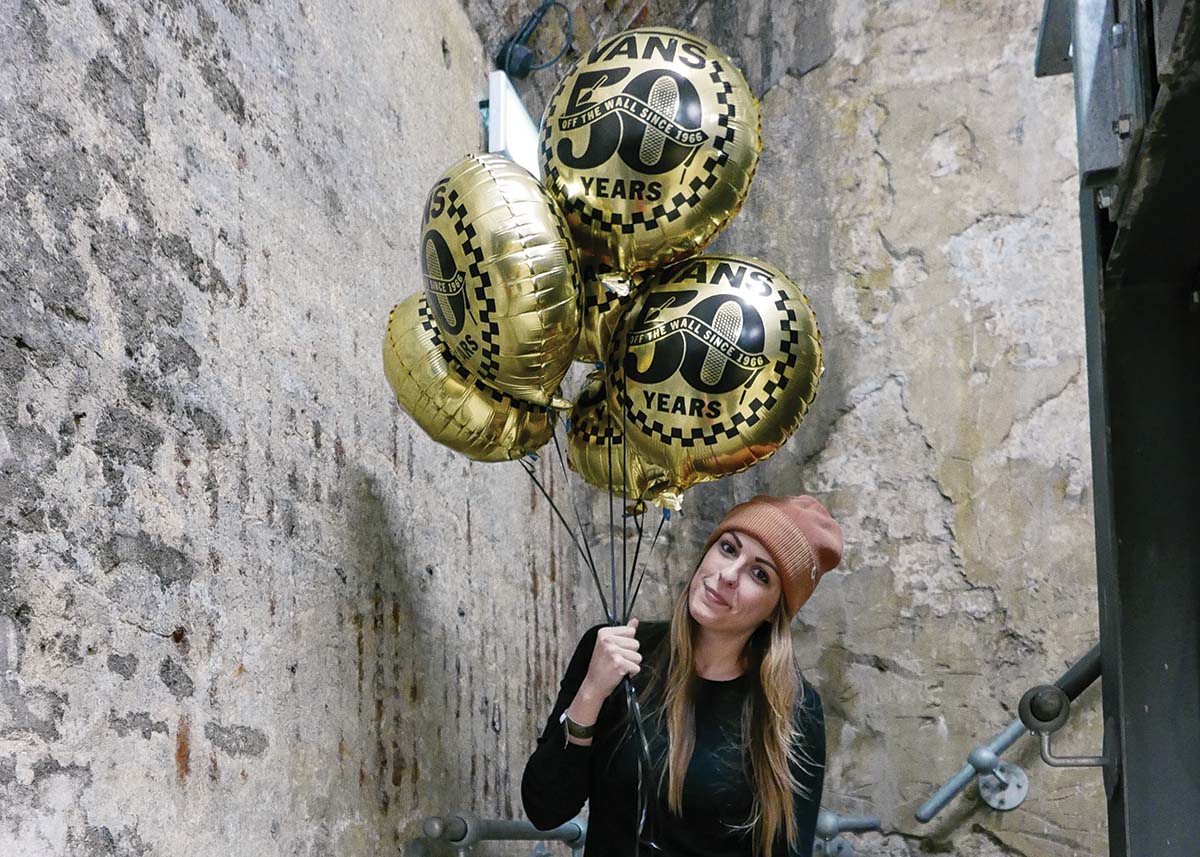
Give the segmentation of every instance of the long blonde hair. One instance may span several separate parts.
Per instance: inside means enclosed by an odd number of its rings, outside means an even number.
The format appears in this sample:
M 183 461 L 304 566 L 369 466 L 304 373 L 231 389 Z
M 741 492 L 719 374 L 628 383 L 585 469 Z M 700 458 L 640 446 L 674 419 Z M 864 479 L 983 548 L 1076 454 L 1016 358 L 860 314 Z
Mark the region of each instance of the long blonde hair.
M 781 832 L 791 844 L 797 833 L 793 794 L 812 797 L 797 780 L 792 766 L 805 770 L 824 761 L 814 761 L 800 746 L 801 737 L 795 726 L 795 711 L 803 680 L 794 660 L 788 617 L 782 597 L 773 614 L 751 635 L 744 653 L 754 674 L 742 710 L 740 734 L 743 763 L 747 762 L 754 795 L 749 819 L 734 829 L 755 831 L 754 852 L 761 857 L 769 856 Z M 646 704 L 642 718 L 667 724 L 667 766 L 659 770 L 658 791 L 662 791 L 663 778 L 667 779 L 668 808 L 676 817 L 682 817 L 683 784 L 695 747 L 695 712 L 696 672 L 694 642 L 699 625 L 689 611 L 689 583 L 674 604 L 666 644 L 658 647 L 642 695 Z

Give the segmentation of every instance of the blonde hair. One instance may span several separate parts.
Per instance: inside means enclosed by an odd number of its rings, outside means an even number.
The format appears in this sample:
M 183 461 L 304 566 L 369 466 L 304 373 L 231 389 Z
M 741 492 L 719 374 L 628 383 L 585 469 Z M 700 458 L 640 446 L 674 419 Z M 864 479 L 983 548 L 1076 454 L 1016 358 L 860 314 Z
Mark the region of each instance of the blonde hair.
M 754 675 L 741 713 L 740 736 L 743 764 L 747 763 L 754 796 L 749 820 L 733 829 L 754 831 L 754 853 L 760 857 L 769 855 L 782 832 L 790 846 L 797 834 L 794 794 L 813 797 L 797 780 L 794 767 L 807 772 L 810 765 L 822 765 L 802 750 L 794 716 L 804 682 L 794 660 L 788 617 L 782 598 L 770 617 L 751 635 L 744 654 Z M 695 748 L 695 635 L 699 626 L 688 607 L 690 585 L 685 585 L 673 608 L 666 644 L 658 648 L 643 691 L 643 720 L 667 724 L 667 767 L 659 767 L 658 791 L 666 778 L 668 807 L 673 815 L 682 817 L 683 782 Z

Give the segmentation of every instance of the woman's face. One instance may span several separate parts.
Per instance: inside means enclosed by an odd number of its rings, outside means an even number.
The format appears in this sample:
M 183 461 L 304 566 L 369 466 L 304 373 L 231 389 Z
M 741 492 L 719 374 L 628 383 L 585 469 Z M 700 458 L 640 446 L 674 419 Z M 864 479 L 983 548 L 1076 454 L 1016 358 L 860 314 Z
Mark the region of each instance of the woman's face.
M 692 617 L 703 627 L 726 632 L 751 632 L 771 616 L 779 601 L 782 592 L 779 572 L 762 544 L 751 536 L 738 531 L 729 531 L 721 535 L 705 554 L 691 581 L 689 593 L 689 607 Z

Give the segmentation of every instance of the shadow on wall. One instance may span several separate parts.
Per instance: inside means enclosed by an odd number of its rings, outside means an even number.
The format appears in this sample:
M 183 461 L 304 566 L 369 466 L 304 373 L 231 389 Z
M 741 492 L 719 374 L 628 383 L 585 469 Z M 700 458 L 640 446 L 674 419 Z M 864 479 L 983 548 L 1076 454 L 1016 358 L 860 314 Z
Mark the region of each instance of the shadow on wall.
M 464 752 L 452 752 L 459 729 L 448 718 L 454 713 L 447 703 L 454 695 L 455 660 L 444 644 L 445 638 L 432 593 L 436 568 L 415 556 L 423 541 L 404 539 L 405 527 L 398 522 L 400 504 L 390 497 L 384 483 L 360 465 L 346 470 L 345 525 L 350 548 L 341 573 L 355 638 L 355 664 L 356 722 L 346 730 L 353 756 L 362 760 L 358 773 L 359 799 L 365 812 L 371 809 L 380 842 L 400 845 L 420 835 L 424 816 L 463 804 Z

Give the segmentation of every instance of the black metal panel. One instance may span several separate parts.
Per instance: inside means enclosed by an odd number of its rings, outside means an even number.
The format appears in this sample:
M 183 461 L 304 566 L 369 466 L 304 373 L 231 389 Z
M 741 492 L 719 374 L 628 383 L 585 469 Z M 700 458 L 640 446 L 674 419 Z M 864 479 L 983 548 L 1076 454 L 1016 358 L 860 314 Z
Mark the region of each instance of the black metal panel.
M 1165 82 L 1171 78 L 1176 69 L 1171 57 L 1171 49 L 1175 42 L 1186 0 L 1156 0 L 1153 4 L 1153 28 L 1157 59 L 1156 66 L 1157 75 L 1161 81 Z
M 1043 10 L 1042 22 L 1038 32 L 1038 41 L 1035 58 L 1035 77 L 1051 76 L 1072 72 L 1071 52 L 1072 32 L 1072 23 L 1074 11 L 1074 0 L 1046 0 Z
M 1200 262 L 1200 177 L 1194 161 L 1200 144 L 1200 74 L 1193 66 L 1160 89 L 1142 143 L 1127 174 L 1131 178 L 1119 230 L 1098 210 L 1095 191 L 1084 188 L 1080 198 L 1084 268 L 1106 736 L 1106 753 L 1117 762 L 1106 771 L 1111 857 L 1200 854 L 1200 303 L 1196 275 Z M 1174 46 L 1174 61 L 1200 58 L 1199 2 L 1187 2 Z
M 1102 701 L 1106 724 L 1103 754 L 1112 761 L 1104 772 L 1108 807 L 1109 857 L 1127 857 L 1124 791 L 1119 776 L 1123 760 L 1119 715 L 1122 697 L 1121 616 L 1117 568 L 1117 539 L 1114 514 L 1109 427 L 1110 423 L 1105 320 L 1103 312 L 1105 246 L 1111 241 L 1106 218 L 1101 212 L 1093 189 L 1083 187 L 1080 194 L 1081 235 L 1093 482 L 1102 673 Z
M 1105 360 L 1109 397 L 1109 429 L 1116 555 L 1101 574 L 1101 585 L 1119 608 L 1119 669 L 1117 713 L 1121 739 L 1121 794 L 1109 812 L 1123 811 L 1130 854 L 1195 855 L 1200 844 L 1200 530 L 1200 395 L 1200 314 L 1189 311 L 1186 282 L 1140 282 L 1104 292 Z
M 1193 278 L 1200 267 L 1200 219 L 1197 199 L 1200 194 L 1200 171 L 1197 167 L 1197 156 L 1200 151 L 1200 3 L 1188 2 L 1181 14 L 1180 29 L 1175 38 L 1169 60 L 1178 71 L 1171 80 L 1160 87 L 1136 157 L 1121 171 L 1125 187 L 1119 230 L 1107 262 L 1109 279 L 1174 281 Z

